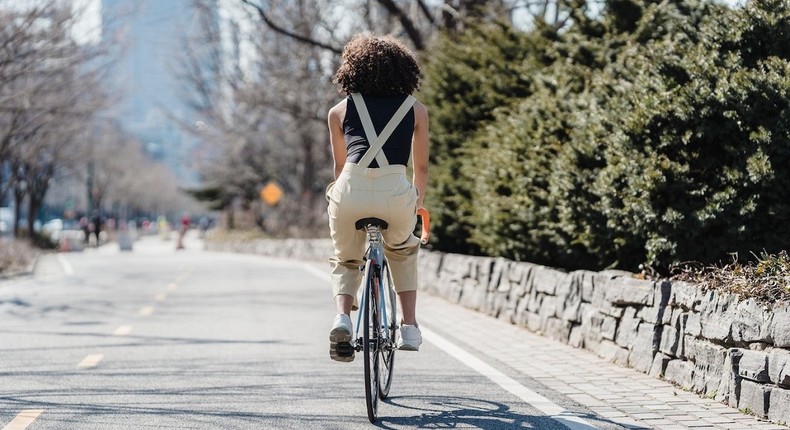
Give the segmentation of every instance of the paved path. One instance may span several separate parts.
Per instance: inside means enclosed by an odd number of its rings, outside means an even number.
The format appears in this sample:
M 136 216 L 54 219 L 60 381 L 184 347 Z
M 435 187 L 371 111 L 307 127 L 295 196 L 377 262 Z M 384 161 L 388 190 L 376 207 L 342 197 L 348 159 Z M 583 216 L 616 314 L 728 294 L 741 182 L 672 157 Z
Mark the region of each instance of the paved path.
M 125 254 L 112 245 L 79 253 L 49 255 L 42 260 L 34 277 L 0 282 L 0 430 L 78 429 L 83 430 L 133 429 L 371 429 L 365 410 L 362 362 L 334 363 L 328 356 L 328 333 L 334 314 L 324 269 L 316 271 L 304 263 L 245 255 L 204 252 L 192 241 L 184 251 L 175 251 L 173 242 L 162 242 L 157 238 L 146 238 Z M 563 421 L 586 415 L 602 430 L 614 430 L 622 427 L 591 415 L 587 409 L 573 402 L 560 410 L 557 418 L 547 415 L 545 404 L 530 404 L 432 344 L 425 344 L 419 353 L 399 354 L 390 398 L 381 405 L 378 427 L 390 429 L 437 428 L 533 429 L 564 430 Z M 547 403 L 563 402 L 558 398 Z
M 185 251 L 174 251 L 174 243 L 147 237 L 126 254 L 111 245 L 79 253 L 50 255 L 42 259 L 33 278 L 0 281 L 0 430 L 47 429 L 344 429 L 371 428 L 365 416 L 361 359 L 347 365 L 328 360 L 326 335 L 333 315 L 326 264 L 312 263 L 200 251 L 200 242 L 191 237 Z M 391 398 L 381 406 L 378 427 L 391 429 L 442 428 L 584 430 L 712 428 L 733 429 L 782 429 L 635 371 L 610 364 L 585 351 L 577 350 L 436 298 L 421 295 L 418 312 L 427 340 L 419 353 L 398 353 Z

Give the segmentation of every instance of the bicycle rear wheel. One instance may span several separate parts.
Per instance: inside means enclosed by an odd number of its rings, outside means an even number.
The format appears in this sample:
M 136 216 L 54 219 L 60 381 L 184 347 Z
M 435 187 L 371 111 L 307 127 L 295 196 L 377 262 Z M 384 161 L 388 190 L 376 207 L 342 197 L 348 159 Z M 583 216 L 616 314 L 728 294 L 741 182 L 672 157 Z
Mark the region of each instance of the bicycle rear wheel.
M 386 332 L 387 340 L 383 346 L 379 349 L 380 353 L 379 374 L 379 394 L 382 399 L 386 399 L 389 393 L 394 369 L 394 361 L 396 348 L 397 322 L 397 314 L 396 295 L 392 286 L 391 274 L 387 263 L 385 259 L 381 272 L 381 289 L 387 299 L 383 301 L 381 329 Z
M 378 296 L 377 292 L 379 275 L 376 269 L 376 262 L 369 259 L 366 263 L 365 272 L 364 293 L 367 297 L 366 303 L 363 310 L 363 348 L 365 383 L 365 393 L 368 418 L 372 424 L 377 416 L 377 410 L 380 387 L 379 374 L 379 321 Z

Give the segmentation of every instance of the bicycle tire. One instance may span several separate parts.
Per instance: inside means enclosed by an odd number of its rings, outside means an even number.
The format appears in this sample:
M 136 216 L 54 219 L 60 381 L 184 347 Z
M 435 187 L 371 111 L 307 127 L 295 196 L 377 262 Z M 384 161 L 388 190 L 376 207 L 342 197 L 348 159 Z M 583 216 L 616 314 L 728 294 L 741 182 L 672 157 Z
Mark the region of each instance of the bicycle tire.
M 396 346 L 397 324 L 397 312 L 396 295 L 392 286 L 392 280 L 388 265 L 385 259 L 381 272 L 381 281 L 384 293 L 389 297 L 386 303 L 386 310 L 388 321 L 382 321 L 387 327 L 388 343 L 386 341 L 388 348 L 380 348 L 379 381 L 379 394 L 381 399 L 386 399 L 389 394 L 393 376 Z
M 367 299 L 363 309 L 363 349 L 365 384 L 365 394 L 368 417 L 371 423 L 375 422 L 377 415 L 377 410 L 380 387 L 379 386 L 379 342 L 378 335 L 379 331 L 378 302 L 376 291 L 376 284 L 377 276 L 375 268 L 375 262 L 369 259 L 366 263 L 365 270 L 365 292 Z

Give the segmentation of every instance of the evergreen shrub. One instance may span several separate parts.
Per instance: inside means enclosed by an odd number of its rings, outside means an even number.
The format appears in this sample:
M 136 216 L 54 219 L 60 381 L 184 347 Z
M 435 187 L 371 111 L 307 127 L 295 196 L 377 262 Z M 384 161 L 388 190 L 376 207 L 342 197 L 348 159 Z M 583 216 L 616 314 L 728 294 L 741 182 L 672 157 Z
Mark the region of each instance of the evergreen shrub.
M 452 33 L 442 34 L 424 60 L 426 81 L 419 97 L 430 107 L 431 147 L 431 189 L 425 200 L 431 209 L 433 242 L 446 251 L 464 253 L 479 253 L 479 248 L 467 239 L 475 227 L 469 223 L 472 201 L 470 192 L 474 179 L 463 175 L 461 168 L 463 154 L 460 149 L 493 117 L 494 110 L 514 102 L 528 95 L 530 80 L 524 63 L 534 61 L 534 52 L 540 52 L 539 47 L 529 41 L 529 36 L 501 23 L 476 23 L 460 34 Z
M 639 8 L 627 8 L 628 17 L 638 11 L 634 25 L 626 25 L 616 10 L 609 10 L 593 24 L 581 20 L 560 34 L 539 29 L 520 38 L 525 60 L 515 65 L 480 68 L 468 62 L 462 80 L 474 83 L 474 74 L 485 75 L 487 81 L 497 81 L 491 73 L 516 73 L 526 85 L 525 94 L 482 98 L 499 106 L 486 105 L 485 115 L 462 115 L 476 110 L 474 100 L 444 94 L 447 85 L 430 72 L 425 85 L 432 117 L 434 162 L 448 175 L 433 177 L 444 194 L 428 202 L 441 207 L 436 246 L 442 250 L 448 235 L 454 248 L 477 247 L 486 254 L 569 268 L 603 269 L 607 267 L 637 270 L 642 263 L 664 271 L 682 261 L 716 262 L 735 252 L 745 257 L 762 251 L 775 253 L 785 248 L 790 235 L 790 172 L 787 168 L 790 151 L 790 45 L 789 6 L 778 0 L 755 1 L 735 11 L 713 3 L 691 1 L 643 2 Z M 470 41 L 440 47 L 446 58 L 468 59 L 492 47 Z M 464 123 L 473 128 L 445 141 L 435 135 Z M 447 106 L 431 102 L 453 100 L 452 121 L 445 121 Z M 452 212 L 448 201 L 464 210 Z

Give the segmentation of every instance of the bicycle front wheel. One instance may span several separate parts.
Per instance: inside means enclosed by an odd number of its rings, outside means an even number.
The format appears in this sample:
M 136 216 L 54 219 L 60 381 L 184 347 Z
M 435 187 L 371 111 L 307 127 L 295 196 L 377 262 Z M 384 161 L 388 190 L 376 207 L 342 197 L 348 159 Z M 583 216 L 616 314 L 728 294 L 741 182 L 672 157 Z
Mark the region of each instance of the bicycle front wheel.
M 380 357 L 379 370 L 379 394 L 382 399 L 386 399 L 389 393 L 394 369 L 394 361 L 397 342 L 396 338 L 397 332 L 397 314 L 396 295 L 392 285 L 391 274 L 387 263 L 385 259 L 381 272 L 381 289 L 386 299 L 381 301 L 382 311 L 381 328 L 387 337 L 387 341 L 382 346 L 379 350 Z
M 366 303 L 363 308 L 363 347 L 365 382 L 365 392 L 368 417 L 372 424 L 376 419 L 379 394 L 380 389 L 379 384 L 379 325 L 378 292 L 377 294 L 379 276 L 375 262 L 369 259 L 366 263 L 365 272 L 364 293 L 367 297 Z

